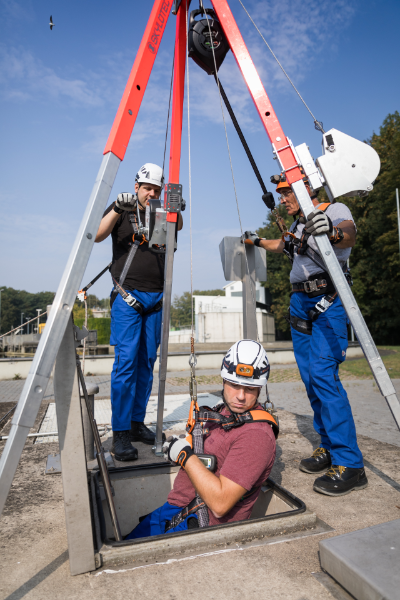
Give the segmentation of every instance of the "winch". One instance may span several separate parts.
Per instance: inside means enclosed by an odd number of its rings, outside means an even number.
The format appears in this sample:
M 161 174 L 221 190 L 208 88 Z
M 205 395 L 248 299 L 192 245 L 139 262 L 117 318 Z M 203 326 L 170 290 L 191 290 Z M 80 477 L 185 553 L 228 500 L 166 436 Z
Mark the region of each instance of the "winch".
M 227 54 L 230 48 L 214 10 L 210 9 L 198 9 L 191 12 L 190 19 L 188 37 L 188 56 L 209 75 L 214 74 L 219 69 Z M 210 19 L 204 19 L 197 21 L 195 19 L 199 14 L 211 15 Z

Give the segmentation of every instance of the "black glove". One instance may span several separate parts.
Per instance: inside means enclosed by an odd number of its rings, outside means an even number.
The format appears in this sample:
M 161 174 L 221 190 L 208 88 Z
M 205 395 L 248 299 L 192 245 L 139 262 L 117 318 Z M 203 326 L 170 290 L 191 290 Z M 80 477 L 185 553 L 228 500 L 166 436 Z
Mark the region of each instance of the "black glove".
M 131 212 L 136 209 L 137 195 L 129 193 L 120 193 L 117 198 L 115 205 L 118 209 L 125 211 Z
M 316 236 L 326 234 L 331 237 L 333 233 L 333 225 L 331 220 L 327 214 L 320 210 L 316 209 L 308 215 L 307 221 L 305 225 L 305 231 L 311 235 Z

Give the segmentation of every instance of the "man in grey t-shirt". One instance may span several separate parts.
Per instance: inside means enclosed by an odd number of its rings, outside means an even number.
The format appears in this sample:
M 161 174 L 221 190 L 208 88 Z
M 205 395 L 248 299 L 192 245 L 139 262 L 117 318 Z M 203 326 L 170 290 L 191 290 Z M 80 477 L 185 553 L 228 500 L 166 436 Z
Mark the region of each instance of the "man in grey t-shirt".
M 311 192 L 306 177 L 304 181 L 314 206 L 314 211 L 304 219 L 296 198 L 289 184 L 282 177 L 276 188 L 281 195 L 281 203 L 295 220 L 290 228 L 291 235 L 285 236 L 284 240 L 262 240 L 254 233 L 246 232 L 245 243 L 252 243 L 269 251 L 287 254 L 292 262 L 290 280 L 292 287 L 290 306 L 291 331 L 295 356 L 314 414 L 314 427 L 321 437 L 321 443 L 311 457 L 301 460 L 300 471 L 315 474 L 328 470 L 314 481 L 314 490 L 332 496 L 344 495 L 353 490 L 365 488 L 368 484 L 363 465 L 363 457 L 358 447 L 355 426 L 348 398 L 339 378 L 339 364 L 345 360 L 348 343 L 347 338 L 347 316 L 333 284 L 325 270 L 314 239 L 318 235 L 327 234 L 340 264 L 344 271 L 356 238 L 356 227 L 350 211 L 343 203 L 321 204 L 316 194 Z

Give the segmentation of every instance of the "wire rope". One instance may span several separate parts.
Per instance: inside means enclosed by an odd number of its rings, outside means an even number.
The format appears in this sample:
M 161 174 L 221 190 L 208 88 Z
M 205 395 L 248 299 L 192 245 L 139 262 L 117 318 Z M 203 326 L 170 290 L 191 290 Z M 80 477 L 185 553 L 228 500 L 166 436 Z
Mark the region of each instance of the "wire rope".
M 172 91 L 173 83 L 174 69 L 175 53 L 175 49 L 174 47 L 172 66 L 171 79 L 170 84 L 169 103 L 168 108 L 167 121 L 165 139 L 164 147 L 163 160 L 162 173 L 164 177 L 164 174 L 165 160 L 167 143 L 170 112 L 171 105 Z
M 215 55 L 214 48 L 212 41 L 211 29 L 207 13 L 205 11 L 211 44 L 215 71 L 215 76 L 217 83 L 219 94 L 220 103 L 226 140 L 232 178 L 235 196 L 237 210 L 242 240 L 244 248 L 243 249 L 247 271 L 249 278 L 251 295 L 255 316 L 256 329 L 258 342 L 260 342 L 257 320 L 256 301 L 253 286 L 253 282 L 250 273 L 246 249 L 244 243 L 244 236 L 239 205 L 237 192 L 231 155 L 227 130 L 220 87 Z M 255 281 L 254 286 L 255 288 Z
M 191 317 L 191 332 L 192 340 L 194 337 L 194 319 L 193 296 L 193 255 L 192 232 L 192 202 L 191 179 L 191 152 L 190 117 L 190 106 L 189 83 L 189 64 L 188 41 L 188 1 L 186 7 L 186 45 L 187 49 L 186 56 L 186 78 L 187 108 L 188 130 L 188 159 L 189 181 L 189 219 L 190 241 L 190 271 Z
M 317 120 L 291 79 L 287 73 L 277 57 L 257 26 L 244 5 L 242 0 L 238 0 L 244 10 L 257 31 L 269 50 L 281 69 L 284 74 L 302 102 L 312 117 L 314 121 L 314 125 L 316 130 L 320 131 L 321 133 L 325 133 L 322 122 Z

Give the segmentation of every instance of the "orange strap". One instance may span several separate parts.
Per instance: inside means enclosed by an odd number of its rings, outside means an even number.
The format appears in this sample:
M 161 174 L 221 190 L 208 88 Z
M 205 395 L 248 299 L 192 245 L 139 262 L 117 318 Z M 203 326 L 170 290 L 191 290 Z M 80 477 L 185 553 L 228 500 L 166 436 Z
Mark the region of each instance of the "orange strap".
M 327 202 L 328 203 L 322 203 L 319 207 L 318 205 L 317 209 L 322 211 L 325 212 L 330 205 L 331 207 L 331 203 Z
M 256 410 L 254 411 L 249 411 L 252 417 L 253 421 L 267 421 L 273 424 L 277 427 L 278 427 L 278 425 L 275 420 L 270 413 L 267 412 L 262 410 Z

